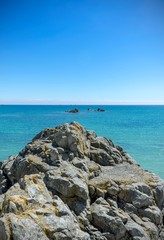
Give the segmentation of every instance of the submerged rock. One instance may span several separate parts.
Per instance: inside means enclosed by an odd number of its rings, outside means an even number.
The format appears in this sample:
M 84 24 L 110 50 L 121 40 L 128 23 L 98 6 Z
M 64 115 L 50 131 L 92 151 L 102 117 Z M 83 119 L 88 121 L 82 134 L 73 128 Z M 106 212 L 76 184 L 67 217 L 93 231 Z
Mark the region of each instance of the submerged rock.
M 159 177 L 144 170 L 120 147 L 116 147 L 112 141 L 103 137 L 97 137 L 95 132 L 87 130 L 75 121 L 55 128 L 47 128 L 34 137 L 17 156 L 12 156 L 0 166 L 0 240 L 29 240 L 33 239 L 52 240 L 116 240 L 144 240 L 149 239 L 160 240 L 164 240 L 164 228 L 163 223 L 164 215 L 164 182 Z

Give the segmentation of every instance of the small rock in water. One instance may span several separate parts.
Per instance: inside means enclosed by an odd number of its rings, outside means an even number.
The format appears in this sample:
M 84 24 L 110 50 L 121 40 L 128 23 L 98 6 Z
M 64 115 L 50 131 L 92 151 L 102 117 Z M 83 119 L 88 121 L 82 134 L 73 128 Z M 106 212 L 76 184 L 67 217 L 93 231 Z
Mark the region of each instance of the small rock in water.
M 79 111 L 80 110 L 76 108 L 71 110 L 66 110 L 66 112 L 73 113 L 78 113 Z
M 100 112 L 105 112 L 105 110 L 101 108 L 99 108 L 95 111 Z

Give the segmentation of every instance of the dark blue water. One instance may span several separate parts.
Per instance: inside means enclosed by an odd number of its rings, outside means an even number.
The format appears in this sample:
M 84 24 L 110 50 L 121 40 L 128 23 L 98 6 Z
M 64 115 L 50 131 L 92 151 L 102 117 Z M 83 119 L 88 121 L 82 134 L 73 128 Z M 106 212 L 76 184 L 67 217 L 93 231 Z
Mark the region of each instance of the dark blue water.
M 65 110 L 74 108 L 75 106 L 17 106 L 12 106 L 0 105 L 0 160 L 7 159 L 9 155 L 17 154 L 24 146 L 28 142 L 41 130 L 47 127 L 53 127 L 68 122 L 77 121 L 83 125 L 88 129 L 95 130 L 98 134 L 112 139 L 116 145 L 122 145 L 124 148 L 142 167 L 151 171 L 159 175 L 164 179 L 164 106 L 77 106 L 76 107 L 80 109 L 80 113 L 76 114 L 66 113 Z M 107 112 L 95 112 L 87 111 L 87 107 L 91 107 L 95 109 L 99 107 L 103 107 Z

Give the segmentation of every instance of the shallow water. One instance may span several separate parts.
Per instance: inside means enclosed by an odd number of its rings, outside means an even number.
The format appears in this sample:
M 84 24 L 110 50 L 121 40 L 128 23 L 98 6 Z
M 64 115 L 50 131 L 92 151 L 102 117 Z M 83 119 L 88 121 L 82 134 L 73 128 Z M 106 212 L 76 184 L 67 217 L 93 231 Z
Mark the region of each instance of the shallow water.
M 17 154 L 38 132 L 47 127 L 53 127 L 68 122 L 77 121 L 83 125 L 88 129 L 96 131 L 97 135 L 105 136 L 111 139 L 117 145 L 121 145 L 142 167 L 159 175 L 164 180 L 164 106 L 41 106 L 1 105 L 0 110 L 0 160 L 4 160 L 8 158 L 9 155 Z M 72 114 L 64 111 L 75 107 L 80 109 L 80 113 Z M 107 111 L 103 112 L 98 112 L 86 111 L 89 107 L 96 109 L 102 107 Z

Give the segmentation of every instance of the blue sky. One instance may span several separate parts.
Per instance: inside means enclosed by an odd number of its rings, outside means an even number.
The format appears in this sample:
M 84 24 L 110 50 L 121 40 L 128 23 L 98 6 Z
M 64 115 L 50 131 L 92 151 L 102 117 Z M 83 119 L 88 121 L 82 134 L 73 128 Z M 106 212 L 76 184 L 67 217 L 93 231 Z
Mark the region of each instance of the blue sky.
M 0 2 L 0 103 L 23 103 L 46 104 L 69 104 L 78 103 L 85 104 L 89 103 L 120 104 L 164 104 L 164 0 L 85 0 L 81 1 L 73 0 L 30 0 L 26 1 L 12 0 L 8 0 Z

